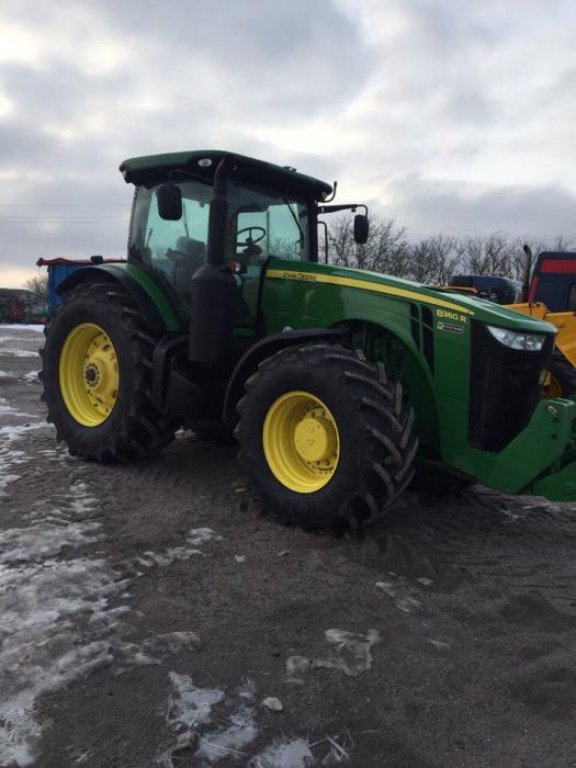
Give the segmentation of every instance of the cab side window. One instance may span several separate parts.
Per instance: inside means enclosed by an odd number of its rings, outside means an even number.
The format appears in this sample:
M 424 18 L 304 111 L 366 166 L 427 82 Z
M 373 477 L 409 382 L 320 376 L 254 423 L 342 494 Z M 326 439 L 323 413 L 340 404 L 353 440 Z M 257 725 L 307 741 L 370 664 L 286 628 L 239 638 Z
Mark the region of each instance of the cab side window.
M 210 192 L 210 188 L 197 182 L 185 182 L 181 184 L 183 214 L 180 220 L 174 221 L 162 219 L 159 214 L 155 189 L 139 188 L 134 211 L 133 234 L 130 250 L 132 256 L 159 274 L 175 293 L 184 311 L 188 310 L 191 277 L 195 271 L 206 261 L 209 211 L 209 206 L 206 201 Z

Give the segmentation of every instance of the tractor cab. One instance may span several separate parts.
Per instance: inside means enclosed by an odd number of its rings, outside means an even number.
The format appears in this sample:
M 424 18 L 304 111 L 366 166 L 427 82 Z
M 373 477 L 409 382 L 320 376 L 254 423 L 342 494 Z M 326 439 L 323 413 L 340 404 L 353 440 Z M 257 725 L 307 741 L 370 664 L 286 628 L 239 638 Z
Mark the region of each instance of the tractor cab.
M 199 151 L 126 160 L 121 166 L 125 179 L 137 185 L 129 239 L 128 260 L 152 272 L 170 293 L 182 316 L 188 320 L 191 309 L 192 282 L 201 267 L 209 263 L 227 272 L 235 285 L 234 316 L 236 325 L 251 326 L 256 322 L 259 287 L 263 267 L 271 257 L 300 261 L 315 261 L 317 257 L 316 202 L 325 199 L 332 189 L 329 185 L 295 171 L 237 155 L 214 151 Z
M 236 313 L 238 322 L 248 324 L 255 319 L 259 280 L 263 265 L 271 255 L 301 261 L 310 259 L 309 203 L 306 199 L 293 195 L 288 196 L 273 190 L 251 186 L 232 181 L 227 186 L 227 209 L 223 231 L 221 259 L 223 264 L 236 279 L 238 290 Z M 147 267 L 172 294 L 181 313 L 188 316 L 192 278 L 207 261 L 212 187 L 206 182 L 194 179 L 173 182 L 181 197 L 181 216 L 174 219 L 163 217 L 160 205 L 166 185 L 137 186 L 129 245 L 129 261 Z
M 265 268 L 271 258 L 313 263 L 318 260 L 317 214 L 347 209 L 356 210 L 354 205 L 330 206 L 324 204 L 333 190 L 329 184 L 297 172 L 292 167 L 282 167 L 244 156 L 218 151 L 196 151 L 126 160 L 120 167 L 126 181 L 136 184 L 136 190 L 129 238 L 128 261 L 151 272 L 171 297 L 185 324 L 194 323 L 200 318 L 191 316 L 195 309 L 194 284 L 204 282 L 201 293 L 196 291 L 197 299 L 205 310 L 207 302 L 222 301 L 223 293 L 206 289 L 209 282 L 214 288 L 215 276 L 219 275 L 220 289 L 227 281 L 229 297 L 233 294 L 233 322 L 236 327 L 256 329 L 261 280 Z M 354 221 L 356 241 L 365 241 L 367 236 L 367 217 L 359 214 Z M 206 265 L 211 265 L 209 279 Z

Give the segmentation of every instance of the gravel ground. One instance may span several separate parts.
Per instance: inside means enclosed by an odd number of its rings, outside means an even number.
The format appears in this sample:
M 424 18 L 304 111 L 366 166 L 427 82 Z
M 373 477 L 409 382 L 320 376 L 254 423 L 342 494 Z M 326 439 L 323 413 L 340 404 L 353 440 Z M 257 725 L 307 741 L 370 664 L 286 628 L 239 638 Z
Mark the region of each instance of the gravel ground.
M 123 467 L 89 464 L 70 458 L 45 420 L 37 374 L 42 336 L 35 330 L 0 327 L 0 767 L 183 768 L 190 766 L 269 768 L 348 766 L 363 768 L 565 768 L 576 765 L 576 508 L 531 498 L 509 498 L 477 487 L 458 496 L 435 497 L 408 493 L 385 521 L 352 538 L 337 539 L 285 528 L 266 515 L 236 462 L 235 449 L 195 441 L 184 434 L 155 459 Z

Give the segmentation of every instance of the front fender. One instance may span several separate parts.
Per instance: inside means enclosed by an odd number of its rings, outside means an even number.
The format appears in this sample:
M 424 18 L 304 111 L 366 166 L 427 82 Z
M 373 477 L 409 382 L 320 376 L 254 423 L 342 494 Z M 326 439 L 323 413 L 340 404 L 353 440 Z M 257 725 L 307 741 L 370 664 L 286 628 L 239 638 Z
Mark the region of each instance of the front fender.
M 289 346 L 299 346 L 316 341 L 326 341 L 334 343 L 342 340 L 348 336 L 348 330 L 344 329 L 316 329 L 292 330 L 273 334 L 254 344 L 242 357 L 236 365 L 227 385 L 223 409 L 223 421 L 230 428 L 234 423 L 235 406 L 242 395 L 245 381 L 255 372 L 262 361 Z

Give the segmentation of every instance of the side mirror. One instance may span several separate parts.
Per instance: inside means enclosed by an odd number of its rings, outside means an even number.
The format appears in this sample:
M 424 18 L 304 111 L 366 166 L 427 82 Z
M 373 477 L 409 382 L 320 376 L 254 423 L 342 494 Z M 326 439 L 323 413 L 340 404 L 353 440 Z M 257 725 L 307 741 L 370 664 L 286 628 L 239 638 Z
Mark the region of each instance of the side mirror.
M 354 239 L 355 243 L 362 245 L 366 244 L 369 234 L 369 224 L 368 217 L 364 214 L 356 214 L 354 218 Z
M 168 183 L 160 186 L 157 190 L 157 197 L 158 211 L 160 216 L 163 220 L 174 221 L 179 220 L 182 216 L 182 197 L 181 190 L 178 186 Z

